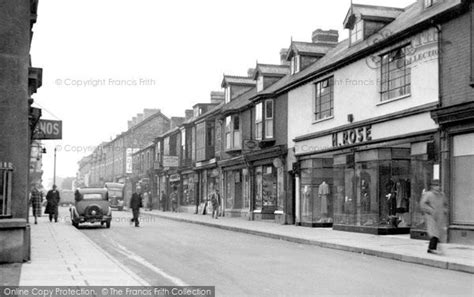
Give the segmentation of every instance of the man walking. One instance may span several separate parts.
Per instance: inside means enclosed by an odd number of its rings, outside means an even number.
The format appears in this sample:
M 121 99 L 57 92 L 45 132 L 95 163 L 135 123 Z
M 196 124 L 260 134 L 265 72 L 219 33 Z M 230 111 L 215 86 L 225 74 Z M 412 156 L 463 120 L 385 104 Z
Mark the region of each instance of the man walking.
M 34 223 L 37 224 L 37 217 L 41 216 L 42 205 L 43 197 L 42 193 L 38 190 L 36 184 L 33 184 L 30 196 L 30 201 L 34 218 Z
M 51 223 L 53 219 L 53 217 L 56 223 L 58 220 L 58 207 L 60 199 L 60 195 L 58 191 L 55 189 L 57 189 L 56 185 L 53 185 L 52 189 L 47 193 L 46 197 L 47 203 L 45 211 L 45 213 L 49 214 L 49 219 Z
M 216 187 L 212 193 L 211 192 L 211 196 L 212 212 L 212 217 L 216 219 L 218 219 L 219 214 L 220 200 L 219 190 Z
M 139 194 L 140 188 L 137 188 L 135 192 L 134 194 L 133 192 L 130 202 L 130 207 L 132 210 L 133 217 L 131 220 L 131 222 L 135 222 L 135 227 L 139 227 L 139 212 L 141 207 L 143 206 L 142 201 L 142 197 L 140 193 Z

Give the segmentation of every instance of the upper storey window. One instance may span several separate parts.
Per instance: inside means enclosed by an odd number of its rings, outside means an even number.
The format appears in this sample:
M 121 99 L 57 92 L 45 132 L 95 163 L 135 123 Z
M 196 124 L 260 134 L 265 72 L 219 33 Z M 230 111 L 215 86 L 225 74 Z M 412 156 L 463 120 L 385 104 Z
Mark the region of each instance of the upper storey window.
M 299 55 L 295 55 L 291 58 L 290 65 L 290 70 L 291 74 L 294 74 L 299 72 L 300 70 L 300 57 Z
M 411 92 L 411 69 L 407 62 L 406 54 L 408 46 L 399 48 L 392 51 L 381 56 L 381 101 L 384 101 L 404 96 L 408 96 Z
M 364 25 L 363 20 L 358 20 L 354 25 L 353 29 L 350 30 L 350 40 L 351 44 L 357 43 L 358 42 L 362 40 L 363 38 Z
M 231 100 L 231 90 L 230 86 L 227 86 L 225 89 L 225 103 L 229 103 Z

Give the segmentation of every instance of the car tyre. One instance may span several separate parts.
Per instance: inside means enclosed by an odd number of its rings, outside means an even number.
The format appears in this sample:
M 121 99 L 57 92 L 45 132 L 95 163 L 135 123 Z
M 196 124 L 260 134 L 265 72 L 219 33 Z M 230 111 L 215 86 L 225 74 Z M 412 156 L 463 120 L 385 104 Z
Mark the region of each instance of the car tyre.
M 106 228 L 110 228 L 111 224 L 110 220 L 109 222 L 108 220 L 106 223 Z

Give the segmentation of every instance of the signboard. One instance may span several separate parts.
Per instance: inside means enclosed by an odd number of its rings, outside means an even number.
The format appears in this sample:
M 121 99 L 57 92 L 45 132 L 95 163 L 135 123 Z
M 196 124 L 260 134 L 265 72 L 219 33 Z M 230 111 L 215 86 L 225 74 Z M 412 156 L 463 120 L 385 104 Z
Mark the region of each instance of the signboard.
M 178 174 L 172 174 L 171 176 L 170 174 L 169 181 L 171 182 L 175 182 L 180 181 L 180 175 Z
M 360 127 L 349 129 L 336 133 L 332 133 L 332 146 L 335 147 L 355 144 L 357 143 L 361 143 L 372 140 L 372 127 L 369 125 Z
M 132 166 L 133 164 L 132 155 L 140 149 L 136 148 L 127 148 L 126 151 L 126 172 L 127 174 L 131 174 L 133 172 L 133 168 Z
M 178 167 L 179 163 L 179 159 L 178 156 L 170 156 L 164 155 L 163 158 L 163 167 Z
M 259 141 L 251 139 L 244 139 L 244 151 L 252 151 L 257 150 L 261 147 L 258 146 L 260 145 Z
M 42 140 L 49 139 L 62 139 L 62 121 L 40 119 L 36 126 L 35 132 L 33 138 Z

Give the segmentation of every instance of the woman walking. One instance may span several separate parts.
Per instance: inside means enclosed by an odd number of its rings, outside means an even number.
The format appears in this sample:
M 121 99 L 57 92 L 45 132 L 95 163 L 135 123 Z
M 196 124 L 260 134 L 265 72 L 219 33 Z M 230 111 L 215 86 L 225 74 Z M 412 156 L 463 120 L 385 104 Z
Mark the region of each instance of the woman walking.
M 425 221 L 427 225 L 427 232 L 430 237 L 429 246 L 427 252 L 434 254 L 443 254 L 438 248 L 438 242 L 447 242 L 447 200 L 443 192 L 441 192 L 439 186 L 432 186 L 430 190 L 423 193 L 420 203 L 420 207 L 425 215 Z
M 31 190 L 30 197 L 30 202 L 32 207 L 32 211 L 34 218 L 34 223 L 37 224 L 37 217 L 41 216 L 42 206 L 43 197 L 41 192 L 37 189 L 36 185 L 33 185 Z

